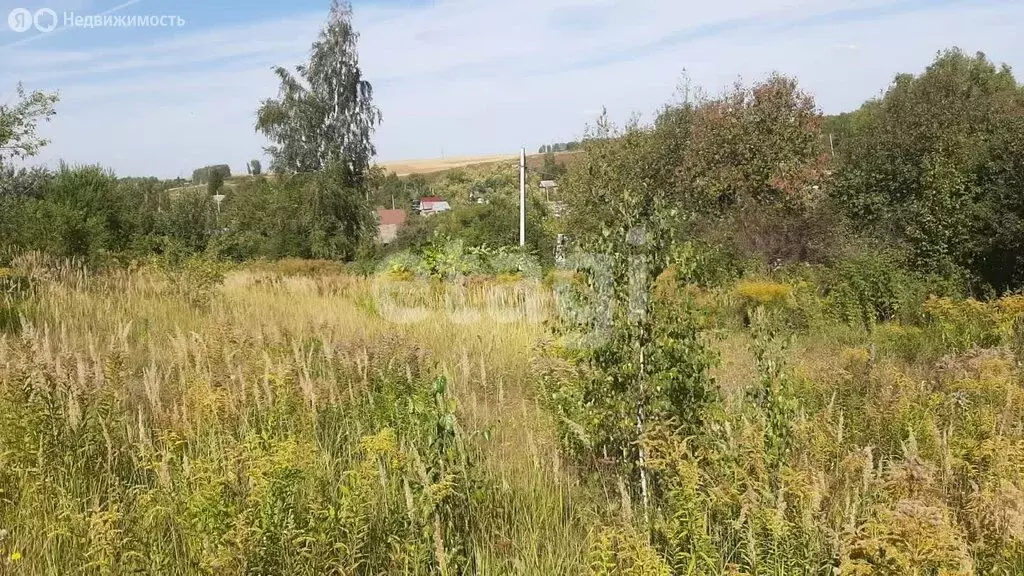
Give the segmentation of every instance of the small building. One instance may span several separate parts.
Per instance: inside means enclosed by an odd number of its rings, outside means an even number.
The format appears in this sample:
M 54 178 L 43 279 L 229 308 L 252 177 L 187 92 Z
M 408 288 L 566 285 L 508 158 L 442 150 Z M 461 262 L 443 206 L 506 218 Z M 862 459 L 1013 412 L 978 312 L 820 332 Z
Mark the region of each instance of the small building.
M 391 209 L 377 208 L 379 230 L 378 235 L 378 239 L 381 244 L 390 244 L 395 240 L 400 229 L 405 225 L 407 218 L 407 214 L 405 210 L 399 209 Z
M 420 198 L 418 205 L 419 207 L 419 213 L 424 216 L 432 215 L 437 213 L 451 210 L 450 204 L 448 202 L 437 196 L 426 196 Z

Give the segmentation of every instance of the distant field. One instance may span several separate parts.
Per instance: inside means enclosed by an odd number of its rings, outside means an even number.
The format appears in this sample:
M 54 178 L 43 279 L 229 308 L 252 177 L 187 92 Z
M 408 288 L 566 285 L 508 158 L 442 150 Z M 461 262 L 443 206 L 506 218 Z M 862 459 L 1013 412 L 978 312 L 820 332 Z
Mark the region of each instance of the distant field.
M 382 168 L 403 177 L 418 174 L 431 174 L 459 168 L 501 162 L 518 161 L 519 154 L 504 154 L 502 155 L 484 155 L 395 161 L 378 163 Z M 543 166 L 545 154 L 527 154 L 527 165 L 530 170 L 535 170 Z M 245 174 L 236 174 L 225 179 L 225 187 L 229 189 L 253 177 Z M 186 184 L 168 191 L 181 193 L 207 189 L 207 184 Z M 564 164 L 570 163 L 578 152 L 560 152 L 555 154 L 557 163 Z M 274 173 L 263 173 L 267 178 L 274 178 Z
M 457 157 L 396 161 L 379 163 L 386 170 L 394 172 L 399 176 L 406 176 L 416 174 L 426 174 L 475 165 L 515 160 L 519 159 L 519 154 L 506 154 L 502 155 L 466 156 Z M 527 165 L 532 168 L 542 165 L 544 154 L 527 154 Z M 571 152 L 555 154 L 559 161 L 563 161 L 575 153 Z

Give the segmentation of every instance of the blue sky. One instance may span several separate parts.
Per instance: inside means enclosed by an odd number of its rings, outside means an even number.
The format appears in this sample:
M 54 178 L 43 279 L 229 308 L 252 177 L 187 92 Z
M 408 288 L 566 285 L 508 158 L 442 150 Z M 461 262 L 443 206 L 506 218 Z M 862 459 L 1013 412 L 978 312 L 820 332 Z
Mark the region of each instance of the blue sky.
M 1024 2 L 1013 0 L 614 0 L 356 0 L 354 8 L 363 72 L 373 83 L 385 120 L 375 136 L 380 160 L 502 153 L 578 138 L 604 105 L 617 120 L 638 112 L 648 116 L 674 97 L 684 71 L 707 92 L 715 93 L 739 79 L 754 81 L 773 71 L 796 75 L 826 113 L 849 110 L 883 90 L 897 72 L 921 71 L 940 49 L 954 45 L 1024 70 L 1024 35 L 1019 34 Z M 58 116 L 43 130 L 53 142 L 36 162 L 102 163 L 122 175 L 188 176 L 195 166 L 225 162 L 241 173 L 247 160 L 261 157 L 265 140 L 252 129 L 259 100 L 277 94 L 271 66 L 301 63 L 325 18 L 329 0 L 249 0 L 0 0 L 0 101 L 9 101 L 18 80 L 31 89 L 60 90 Z M 66 29 L 48 33 L 12 31 L 7 24 L 7 13 L 18 7 L 90 14 L 181 16 L 183 27 Z

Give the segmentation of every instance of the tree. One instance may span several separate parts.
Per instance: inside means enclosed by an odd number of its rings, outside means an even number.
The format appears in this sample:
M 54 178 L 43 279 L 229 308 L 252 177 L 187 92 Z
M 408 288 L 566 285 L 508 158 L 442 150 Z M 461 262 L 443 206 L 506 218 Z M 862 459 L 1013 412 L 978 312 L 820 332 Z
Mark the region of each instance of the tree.
M 479 247 L 483 246 L 498 247 L 515 247 L 518 243 L 518 200 L 504 194 L 495 194 L 485 204 L 473 204 L 458 206 L 451 211 L 427 218 L 437 220 L 436 230 L 443 235 L 463 241 L 467 247 Z M 527 250 L 536 255 L 543 266 L 553 264 L 554 246 L 554 238 L 545 228 L 543 224 L 549 212 L 542 200 L 536 194 L 529 194 L 527 200 L 527 212 L 529 216 L 526 223 Z
M 257 176 L 262 173 L 262 168 L 261 163 L 258 159 L 254 159 L 249 162 L 247 166 L 249 175 Z
M 347 2 L 332 0 L 328 22 L 313 45 L 308 62 L 296 67 L 294 75 L 281 66 L 274 70 L 282 84 L 278 98 L 263 100 L 257 114 L 256 128 L 276 144 L 267 148 L 273 172 L 280 174 L 321 173 L 310 182 L 309 231 L 307 250 L 315 257 L 353 258 L 357 249 L 374 233 L 374 216 L 368 206 L 369 163 L 375 152 L 371 139 L 373 130 L 380 120 L 380 112 L 372 103 L 372 86 L 362 78 L 356 47 L 358 35 L 351 26 L 351 8 Z
M 22 159 L 36 155 L 40 148 L 48 144 L 48 140 L 38 137 L 36 133 L 39 123 L 49 121 L 55 114 L 54 107 L 60 97 L 55 93 L 47 93 L 40 91 L 26 92 L 23 85 L 19 83 L 16 88 L 17 101 L 14 105 L 0 104 L 0 165 L 11 159 Z
M 774 75 L 750 87 L 738 85 L 720 98 L 701 101 L 670 112 L 662 124 L 663 128 L 683 126 L 685 143 L 679 165 L 678 184 L 687 189 L 687 198 L 715 211 L 747 207 L 758 209 L 766 205 L 797 206 L 806 203 L 814 186 L 820 183 L 826 167 L 819 145 L 821 116 L 811 96 L 801 91 L 795 79 L 779 75 Z
M 281 83 L 279 97 L 262 101 L 257 114 L 256 129 L 266 135 L 275 144 L 267 148 L 273 172 L 310 172 L 322 170 L 331 163 L 341 163 L 354 179 L 361 179 L 375 151 L 371 141 L 372 132 L 380 120 L 380 112 L 372 103 L 372 85 L 363 78 L 358 64 L 357 45 L 358 34 L 351 27 L 351 6 L 346 2 L 332 0 L 327 24 L 312 47 L 308 62 L 295 68 L 295 74 L 280 66 L 274 70 Z
M 192 182 L 195 184 L 204 184 L 208 183 L 215 172 L 219 173 L 222 180 L 226 179 L 231 177 L 231 171 L 229 166 L 225 164 L 207 166 L 194 170 L 192 176 Z
M 641 442 L 654 424 L 673 424 L 686 433 L 696 433 L 714 396 L 713 383 L 708 374 L 711 358 L 701 342 L 697 323 L 683 300 L 654 298 L 656 281 L 671 265 L 679 230 L 692 216 L 682 209 L 673 187 L 674 167 L 661 152 L 657 133 L 634 122 L 621 134 L 602 117 L 592 138 L 585 140 L 583 157 L 571 166 L 565 191 L 573 213 L 575 244 L 593 255 L 582 271 L 591 294 L 604 294 L 608 301 L 595 303 L 602 311 L 581 321 L 592 337 L 580 342 L 582 351 L 573 356 L 585 366 L 588 378 L 556 393 L 566 422 L 584 430 L 590 455 L 617 459 L 636 481 L 646 511 L 652 488 L 645 449 Z M 562 303 L 574 300 L 562 285 L 559 298 Z M 574 314 L 569 314 L 568 331 L 578 327 Z
M 0 199 L 0 218 L 13 212 L 13 227 L 0 236 L 4 242 L 22 250 L 38 250 L 60 257 L 80 257 L 90 259 L 123 251 L 128 248 L 137 232 L 133 210 L 139 199 L 128 197 L 121 188 L 113 174 L 96 166 L 72 167 L 62 164 L 57 171 L 43 179 L 36 194 L 19 198 Z M 5 226 L 0 221 L 0 232 Z
M 682 101 L 665 107 L 654 122 L 653 137 L 659 143 L 652 148 L 658 166 L 672 173 L 668 183 L 679 206 L 701 213 L 699 225 L 690 228 L 687 233 L 729 245 L 741 253 L 766 261 L 817 261 L 827 257 L 838 227 L 824 192 L 828 167 L 827 142 L 822 141 L 820 132 L 821 116 L 812 97 L 800 89 L 795 79 L 775 74 L 750 86 L 738 84 L 720 96 L 711 98 L 685 84 Z
M 867 103 L 847 120 L 847 133 L 836 152 L 839 165 L 834 194 L 851 218 L 882 239 L 909 247 L 913 265 L 921 270 L 946 273 L 957 268 L 967 269 L 985 284 L 1001 290 L 1024 286 L 1024 204 L 1021 200 L 1021 168 L 1024 164 L 1024 95 L 1008 66 L 996 67 L 981 52 L 972 57 L 955 48 L 940 54 L 921 75 L 900 74 L 882 98 Z
M 231 194 L 225 201 L 221 221 L 229 231 L 219 242 L 219 247 L 225 255 L 241 260 L 260 257 L 271 258 L 294 257 L 351 260 L 376 236 L 376 217 L 360 195 L 334 193 L 344 189 L 351 177 L 343 166 L 331 165 L 316 174 L 283 174 L 273 179 L 260 178 L 243 180 L 233 187 Z
M 215 195 L 219 193 L 224 184 L 224 175 L 222 171 L 218 170 L 214 170 L 209 173 L 209 177 L 207 183 L 207 187 L 209 195 Z
M 540 172 L 542 178 L 546 180 L 556 180 L 565 173 L 565 166 L 557 161 L 555 154 L 556 153 L 550 152 L 544 154 L 543 165 Z

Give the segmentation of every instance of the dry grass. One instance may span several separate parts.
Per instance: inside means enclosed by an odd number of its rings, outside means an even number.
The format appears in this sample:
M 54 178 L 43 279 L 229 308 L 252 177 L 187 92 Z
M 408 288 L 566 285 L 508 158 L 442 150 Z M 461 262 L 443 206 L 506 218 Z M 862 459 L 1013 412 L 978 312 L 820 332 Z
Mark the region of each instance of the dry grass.
M 36 293 L 25 303 L 21 334 L 0 335 L 0 535 L 0 573 L 17 563 L 25 573 L 67 573 L 67 566 L 91 566 L 80 573 L 327 573 L 422 573 L 447 565 L 475 566 L 487 573 L 571 573 L 583 554 L 585 526 L 572 511 L 572 482 L 566 482 L 552 425 L 539 407 L 529 376 L 529 353 L 544 327 L 520 317 L 448 315 L 443 293 L 414 294 L 426 315 L 418 323 L 400 324 L 382 317 L 372 281 L 324 271 L 314 275 L 283 275 L 266 267 L 232 272 L 203 296 L 202 287 L 153 269 L 89 276 L 74 269 L 37 271 Z M 443 375 L 456 424 L 454 444 L 427 460 L 437 447 L 431 413 L 450 409 L 433 403 L 430 382 Z M 481 286 L 466 296 L 483 309 L 494 296 Z M 402 539 L 406 545 L 361 537 L 363 530 Z M 547 305 L 538 291 L 524 296 L 540 309 Z M 412 420 L 395 402 L 426 413 Z M 290 517 L 291 529 L 277 522 Z M 218 485 L 231 491 L 210 493 Z
M 518 154 L 505 154 L 501 155 L 468 156 L 415 160 L 392 161 L 380 163 L 381 167 L 400 176 L 407 176 L 417 174 L 430 174 L 453 169 L 516 160 L 520 159 Z M 527 154 L 527 167 L 534 170 L 543 164 L 544 154 Z M 577 152 L 556 153 L 557 161 L 563 163 L 570 161 Z
M 553 302 L 538 286 L 511 293 L 492 282 L 469 283 L 461 294 L 436 284 L 391 283 L 348 276 L 327 262 L 263 263 L 218 276 L 219 269 L 145 269 L 97 275 L 22 259 L 4 275 L 31 275 L 33 292 L 19 303 L 21 326 L 0 334 L 0 574 L 653 574 L 823 574 L 840 565 L 844 574 L 1017 574 L 1024 570 L 1024 404 L 1018 341 L 1007 320 L 1021 308 L 1012 299 L 990 306 L 994 322 L 978 321 L 978 303 L 932 302 L 933 322 L 915 328 L 888 323 L 871 334 L 834 323 L 785 336 L 744 328 L 735 317 L 714 344 L 723 360 L 713 372 L 728 400 L 702 438 L 678 439 L 665 429 L 646 437 L 659 487 L 649 526 L 642 522 L 637 496 L 606 463 L 575 460 L 558 437 L 560 425 L 540 397 L 548 383 L 537 352 Z M 400 322 L 395 304 L 418 309 L 416 322 Z M 575 371 L 557 372 L 570 392 Z M 768 389 L 771 398 L 746 393 Z

